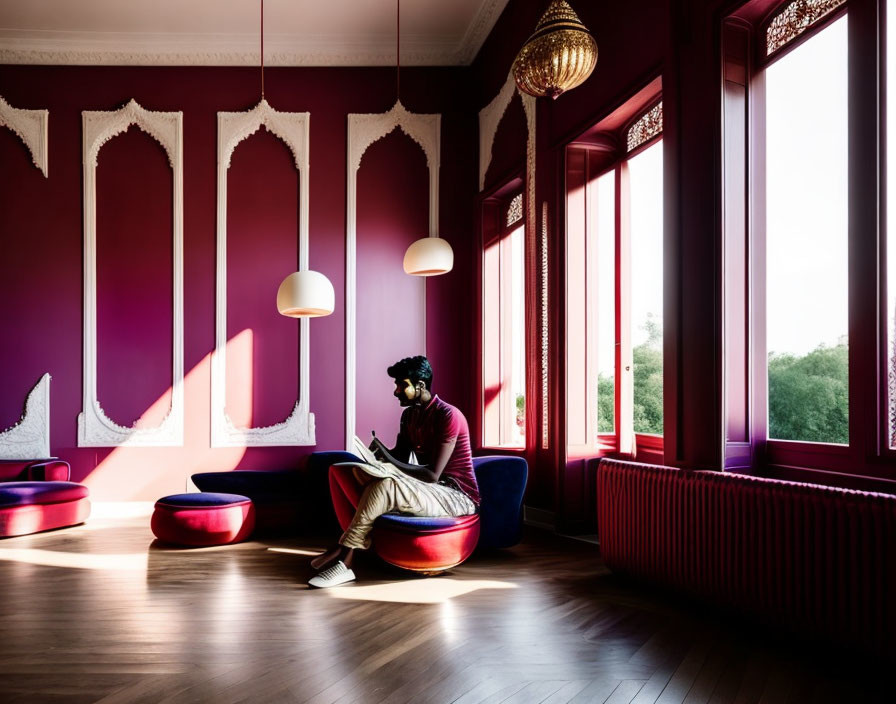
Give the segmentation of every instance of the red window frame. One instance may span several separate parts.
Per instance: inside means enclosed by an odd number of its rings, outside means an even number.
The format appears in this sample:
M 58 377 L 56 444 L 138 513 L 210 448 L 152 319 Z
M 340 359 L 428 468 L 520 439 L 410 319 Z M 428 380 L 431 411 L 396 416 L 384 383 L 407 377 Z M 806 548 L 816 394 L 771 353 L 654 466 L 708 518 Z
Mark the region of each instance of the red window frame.
M 661 101 L 661 81 L 657 78 L 614 112 L 565 147 L 565 180 L 566 254 L 565 270 L 566 302 L 565 347 L 567 431 L 565 441 L 568 460 L 631 453 L 632 448 L 620 447 L 620 438 L 628 434 L 634 438 L 634 452 L 640 460 L 663 463 L 664 459 L 664 436 L 632 432 L 633 409 L 625 388 L 633 383 L 631 351 L 630 291 L 630 240 L 627 203 L 629 198 L 628 163 L 631 158 L 662 140 L 662 131 L 630 151 L 626 151 L 626 138 L 630 127 Z M 599 178 L 610 171 L 615 171 L 614 224 L 614 302 L 615 358 L 614 405 L 615 427 L 613 433 L 597 433 L 597 364 L 591 331 L 597 322 L 596 276 L 588 276 L 588 269 L 595 266 L 596 237 L 591 230 L 594 210 L 592 189 Z M 570 409 L 574 403 L 585 416 L 584 428 L 571 428 L 570 419 L 577 411 Z M 585 380 L 575 388 L 569 384 L 577 379 Z M 582 361 L 575 363 L 570 354 L 578 354 Z M 584 261 L 571 261 L 577 257 L 584 257 Z
M 721 221 L 722 244 L 720 258 L 722 305 L 723 422 L 724 468 L 754 471 L 770 476 L 865 488 L 882 488 L 881 480 L 896 481 L 896 452 L 887 444 L 886 311 L 880 302 L 886 300 L 886 254 L 884 192 L 883 78 L 879 65 L 883 52 L 883 3 L 876 0 L 850 0 L 815 23 L 770 56 L 766 56 L 765 29 L 789 1 L 751 0 L 721 19 L 722 170 Z M 849 128 L 848 140 L 849 360 L 849 445 L 767 439 L 767 356 L 765 339 L 764 188 L 762 181 L 764 149 L 762 71 L 848 12 Z
M 526 198 L 522 176 L 515 176 L 480 200 L 480 281 L 478 307 L 480 319 L 480 340 L 481 362 L 479 366 L 479 406 L 477 435 L 480 448 L 510 453 L 525 453 L 530 443 L 527 422 L 523 429 L 523 445 L 500 444 L 506 430 L 506 419 L 500 419 L 500 407 L 489 408 L 488 397 L 495 387 L 504 385 L 507 375 L 503 369 L 505 352 L 502 340 L 510 334 L 500 324 L 500 311 L 492 311 L 491 319 L 485 307 L 490 283 L 506 289 L 510 282 L 500 279 L 496 282 L 487 280 L 487 247 L 503 241 L 519 228 L 525 228 Z M 506 219 L 506 214 L 512 200 L 522 194 L 522 217 L 508 225 Z M 490 329 L 499 329 L 499 341 L 496 355 L 490 355 L 486 332 Z M 524 279 L 524 327 L 529 304 L 530 285 L 524 263 L 522 274 Z M 526 413 L 530 412 L 532 405 L 526 388 Z M 523 333 L 523 346 L 527 348 L 528 337 L 524 328 Z M 527 238 L 523 235 L 524 259 L 526 255 Z M 497 438 L 493 432 L 497 428 Z

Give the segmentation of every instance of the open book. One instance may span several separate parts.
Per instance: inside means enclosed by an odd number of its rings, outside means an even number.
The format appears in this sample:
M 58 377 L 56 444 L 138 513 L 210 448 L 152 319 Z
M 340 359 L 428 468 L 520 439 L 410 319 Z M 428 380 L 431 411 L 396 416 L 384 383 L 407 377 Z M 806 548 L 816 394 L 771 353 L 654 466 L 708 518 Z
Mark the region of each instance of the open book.
M 352 464 L 360 467 L 367 473 L 374 477 L 383 478 L 391 476 L 403 476 L 403 472 L 389 462 L 377 459 L 373 453 L 363 441 L 359 437 L 355 436 L 353 440 L 353 452 L 363 460 L 363 464 L 359 464 L 354 462 L 338 464 Z

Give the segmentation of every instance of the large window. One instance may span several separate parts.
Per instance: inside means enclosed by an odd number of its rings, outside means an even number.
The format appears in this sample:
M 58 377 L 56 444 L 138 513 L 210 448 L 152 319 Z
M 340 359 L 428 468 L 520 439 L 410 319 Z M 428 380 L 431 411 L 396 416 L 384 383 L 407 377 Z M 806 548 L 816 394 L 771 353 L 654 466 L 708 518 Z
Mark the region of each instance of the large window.
M 482 297 L 483 383 L 483 445 L 491 447 L 525 448 L 525 277 L 523 195 L 518 193 L 512 197 L 495 199 L 486 205 L 486 212 L 492 216 L 492 229 L 484 228 Z
M 894 445 L 894 394 L 886 395 L 888 375 L 896 388 L 893 334 L 896 297 L 886 282 L 896 277 L 896 257 L 888 250 L 881 215 L 886 157 L 882 150 L 882 88 L 890 85 L 892 70 L 879 82 L 881 40 L 887 35 L 877 16 L 887 2 L 838 0 L 795 0 L 772 7 L 762 0 L 750 0 L 729 16 L 722 25 L 723 83 L 722 220 L 723 238 L 723 361 L 726 467 L 764 467 L 776 476 L 806 476 L 803 469 L 883 476 L 886 471 L 877 459 Z
M 765 155 L 766 329 L 768 364 L 768 438 L 773 439 L 848 444 L 848 270 L 848 174 L 847 17 L 843 15 L 764 69 L 765 101 Z
M 643 448 L 661 449 L 663 427 L 663 193 L 662 104 L 642 91 L 628 107 L 629 119 L 620 130 L 618 114 L 611 117 L 608 130 L 601 122 L 566 149 L 566 368 L 567 444 L 570 455 L 589 455 L 601 450 L 631 452 L 635 442 Z

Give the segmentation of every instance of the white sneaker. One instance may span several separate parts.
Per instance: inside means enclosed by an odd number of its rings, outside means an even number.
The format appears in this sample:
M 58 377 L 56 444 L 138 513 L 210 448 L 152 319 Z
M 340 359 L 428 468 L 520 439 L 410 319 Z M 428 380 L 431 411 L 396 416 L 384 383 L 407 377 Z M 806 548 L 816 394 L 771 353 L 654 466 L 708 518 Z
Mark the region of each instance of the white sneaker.
M 355 573 L 341 561 L 337 561 L 334 565 L 309 580 L 308 584 L 313 587 L 318 588 L 326 588 L 340 585 L 355 580 Z

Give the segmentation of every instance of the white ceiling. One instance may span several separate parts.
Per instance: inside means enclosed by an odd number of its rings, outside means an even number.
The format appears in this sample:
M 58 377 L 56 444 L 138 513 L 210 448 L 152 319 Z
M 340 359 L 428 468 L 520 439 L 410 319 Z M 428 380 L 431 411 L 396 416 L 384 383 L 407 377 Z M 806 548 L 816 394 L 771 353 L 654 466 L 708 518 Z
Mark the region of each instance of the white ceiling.
M 0 0 L 0 63 L 103 65 L 258 65 L 259 54 L 260 0 Z M 265 0 L 265 64 L 285 66 L 362 66 L 395 64 L 396 0 Z M 404 0 L 401 4 L 401 65 L 467 65 L 472 61 L 508 0 Z

